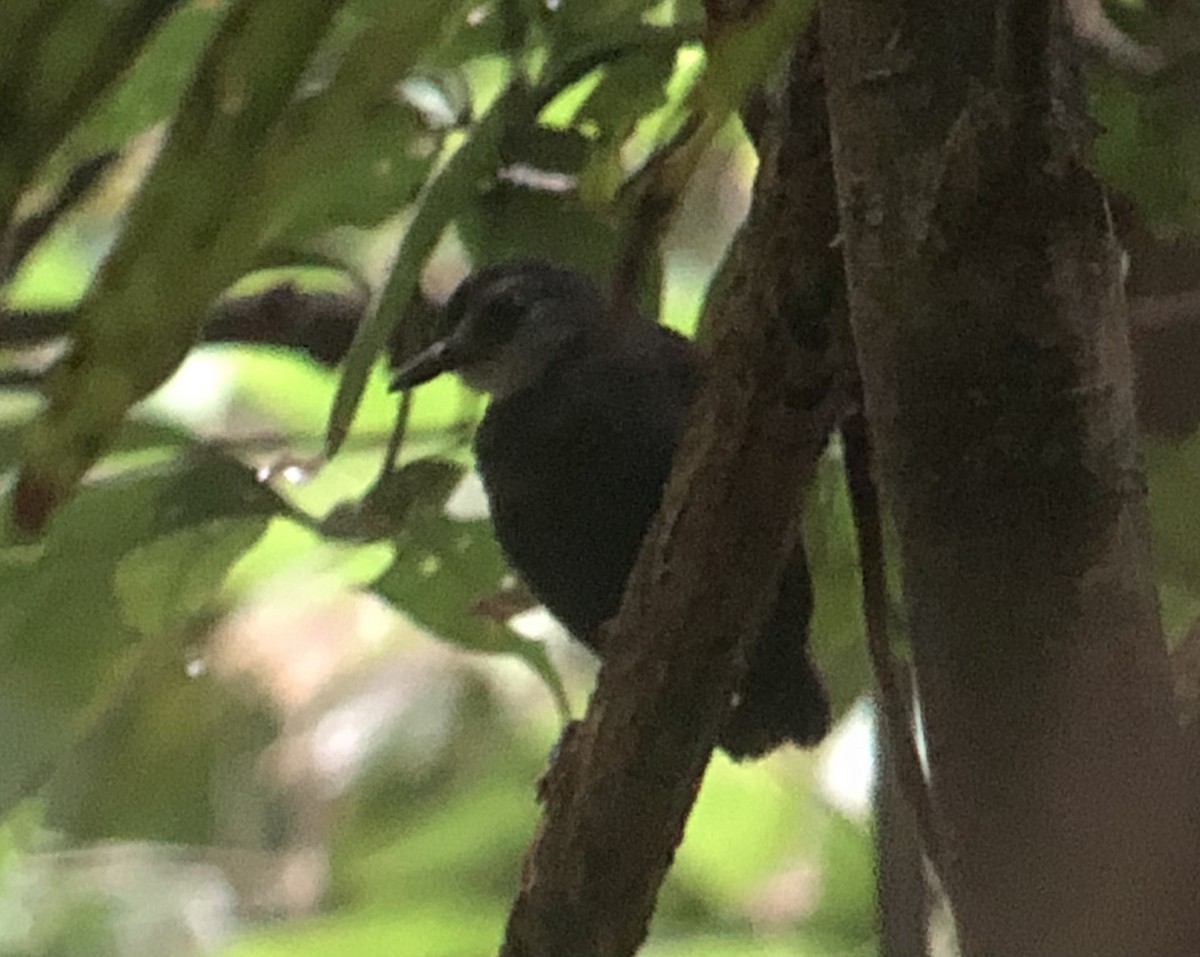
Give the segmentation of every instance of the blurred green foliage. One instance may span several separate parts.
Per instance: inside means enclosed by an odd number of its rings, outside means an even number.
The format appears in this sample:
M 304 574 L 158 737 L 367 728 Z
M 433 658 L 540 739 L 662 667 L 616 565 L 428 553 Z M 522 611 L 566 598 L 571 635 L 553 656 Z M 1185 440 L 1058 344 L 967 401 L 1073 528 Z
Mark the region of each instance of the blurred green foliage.
M 11 231 L 50 206 L 73 167 L 98 153 L 117 149 L 121 157 L 84 202 L 74 202 L 19 262 L 0 261 L 2 309 L 77 308 L 75 356 L 51 374 L 46 401 L 19 387 L 0 392 L 0 457 L 7 511 L 53 510 L 44 534 L 32 540 L 6 525 L 0 555 L 0 882 L 0 955 L 228 952 L 239 957 L 341 953 L 474 956 L 495 949 L 537 813 L 532 791 L 565 711 L 591 680 L 579 657 L 518 632 L 500 608 L 511 583 L 482 513 L 454 507 L 470 467 L 467 440 L 482 404 L 449 380 L 414 395 L 396 463 L 386 460 L 396 410 L 378 354 L 422 281 L 442 291 L 464 266 L 519 255 L 551 256 L 607 280 L 621 245 L 633 167 L 679 149 L 677 134 L 699 119 L 699 138 L 684 142 L 685 220 L 727 237 L 752 171 L 751 152 L 729 114 L 768 72 L 810 5 L 779 1 L 762 21 L 700 47 L 703 11 L 695 0 L 494 0 L 482 3 L 221 0 L 19 1 L 0 5 L 0 219 Z M 817 788 L 818 757 L 787 753 L 748 768 L 715 759 L 663 898 L 646 953 L 657 957 L 874 953 L 870 832 Z M 1161 229 L 1200 230 L 1200 99 L 1188 71 L 1150 87 L 1097 69 L 1093 84 L 1103 170 Z M 284 350 L 222 345 L 185 356 L 219 295 L 244 295 L 282 278 L 304 289 L 371 288 L 373 299 L 341 375 Z M 862 644 L 856 552 L 837 448 L 826 457 L 810 495 L 807 537 L 817 599 L 813 634 L 840 715 L 871 686 Z M 1200 560 L 1191 515 L 1200 444 L 1193 437 L 1150 444 L 1147 455 L 1165 611 L 1176 634 L 1200 615 Z M 692 327 L 719 244 L 680 232 L 668 237 L 647 303 L 671 326 Z M 213 869 L 238 904 L 215 904 L 212 936 L 142 936 L 154 887 L 185 902 Z M 116 841 L 153 849 L 149 865 L 114 864 L 90 885 L 84 865 Z M 296 861 L 310 861 L 307 893 L 286 879 Z M 430 633 L 460 650 L 433 655 Z M 187 924 L 163 904 L 162 928 Z M 13 366 L 32 357 L 0 342 Z M 400 328 L 410 346 L 425 333 Z

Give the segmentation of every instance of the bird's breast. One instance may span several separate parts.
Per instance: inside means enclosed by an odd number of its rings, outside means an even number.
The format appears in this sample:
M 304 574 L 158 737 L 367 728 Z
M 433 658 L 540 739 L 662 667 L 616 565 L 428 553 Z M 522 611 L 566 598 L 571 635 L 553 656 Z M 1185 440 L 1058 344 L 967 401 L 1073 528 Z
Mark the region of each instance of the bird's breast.
M 670 446 L 650 453 L 625 440 L 603 421 L 581 416 L 514 414 L 517 410 L 500 407 L 488 412 L 476 438 L 477 461 L 488 496 L 497 539 L 511 564 L 538 597 L 575 636 L 595 647 L 597 627 L 616 613 L 627 578 L 648 525 L 658 507 L 673 451 Z

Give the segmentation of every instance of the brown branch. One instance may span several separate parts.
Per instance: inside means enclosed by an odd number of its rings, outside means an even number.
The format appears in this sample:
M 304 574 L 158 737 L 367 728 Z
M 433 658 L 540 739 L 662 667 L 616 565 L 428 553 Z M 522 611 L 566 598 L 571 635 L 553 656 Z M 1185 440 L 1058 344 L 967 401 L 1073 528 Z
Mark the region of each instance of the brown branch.
M 793 329 L 815 327 L 819 318 L 796 314 L 837 281 L 841 261 L 830 245 L 837 227 L 815 42 L 801 42 L 758 177 L 750 217 L 736 240 L 708 302 L 712 344 L 710 373 L 696 401 L 661 511 L 649 532 L 607 644 L 609 651 L 586 717 L 570 734 L 544 780 L 545 815 L 526 859 L 523 882 L 508 923 L 502 957 L 628 957 L 642 943 L 658 889 L 669 867 L 741 669 L 745 643 L 765 619 L 780 571 L 795 539 L 795 521 L 806 482 L 847 402 L 847 390 L 838 377 L 845 364 L 826 339 L 825 349 L 799 346 Z
M 337 292 L 304 290 L 288 281 L 256 294 L 222 299 L 214 307 L 202 331 L 202 342 L 271 345 L 298 350 L 327 365 L 334 365 L 343 358 L 367 304 L 366 292 Z M 18 348 L 47 343 L 70 333 L 74 318 L 72 310 L 0 310 L 0 347 Z M 419 296 L 409 309 L 428 313 L 434 308 Z M 399 354 L 399 343 L 389 343 L 388 355 L 393 358 Z M 37 373 L 23 372 L 19 381 L 37 381 Z
M 367 304 L 365 292 L 324 292 L 304 291 L 292 283 L 285 282 L 254 295 L 220 300 L 203 327 L 202 338 L 206 343 L 232 342 L 274 345 L 297 349 L 328 365 L 335 364 L 344 357 Z
M 898 776 L 892 736 L 882 729 L 875 736 L 875 776 L 872 796 L 873 832 L 875 859 L 876 915 L 878 927 L 878 957 L 929 957 L 931 894 L 919 826 L 912 805 Z M 875 711 L 877 723 L 885 721 L 877 701 Z
M 945 860 L 947 846 L 942 837 L 943 823 L 936 813 L 914 739 L 911 674 L 892 652 L 888 624 L 890 610 L 879 497 L 872 472 L 868 431 L 860 401 L 842 423 L 845 474 L 857 539 L 868 650 L 877 686 L 875 712 L 877 721 L 875 805 L 877 913 L 879 918 L 881 953 L 887 957 L 915 957 L 928 952 L 929 889 L 923 862 L 927 857 L 945 885 L 950 863 Z
M 21 367 L 0 369 L 0 389 L 31 390 L 37 387 L 41 381 L 41 375 L 39 371 Z
M 943 837 L 945 824 L 938 814 L 921 765 L 913 730 L 910 683 L 906 669 L 892 653 L 888 625 L 889 607 L 880 506 L 872 471 L 866 420 L 860 408 L 846 417 L 841 426 L 844 445 L 844 464 L 858 547 L 868 650 L 878 690 L 878 706 L 898 783 L 915 816 L 924 850 L 943 885 L 949 888 L 952 884 L 952 861 L 948 859 L 949 848 Z
M 69 333 L 74 319 L 74 310 L 8 310 L 0 309 L 0 348 L 17 348 L 48 343 Z
M 660 241 L 672 222 L 688 182 L 677 175 L 671 159 L 687 149 L 700 124 L 693 116 L 680 131 L 623 184 L 618 200 L 621 211 L 622 224 L 610 295 L 613 315 L 628 315 L 638 310 L 639 294 L 643 291 L 649 264 L 656 260 Z

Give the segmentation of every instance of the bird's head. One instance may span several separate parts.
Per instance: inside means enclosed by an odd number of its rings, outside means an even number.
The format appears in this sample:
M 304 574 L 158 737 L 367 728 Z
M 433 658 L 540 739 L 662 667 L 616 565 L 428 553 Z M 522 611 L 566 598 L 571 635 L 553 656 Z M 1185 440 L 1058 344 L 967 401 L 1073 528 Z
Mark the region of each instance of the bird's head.
M 409 389 L 450 370 L 458 374 L 468 386 L 503 399 L 538 381 L 552 363 L 587 339 L 604 321 L 604 304 L 600 293 L 588 279 L 573 271 L 541 261 L 517 261 L 485 267 L 462 282 L 445 306 L 447 334 L 398 369 L 390 383 L 393 390 Z

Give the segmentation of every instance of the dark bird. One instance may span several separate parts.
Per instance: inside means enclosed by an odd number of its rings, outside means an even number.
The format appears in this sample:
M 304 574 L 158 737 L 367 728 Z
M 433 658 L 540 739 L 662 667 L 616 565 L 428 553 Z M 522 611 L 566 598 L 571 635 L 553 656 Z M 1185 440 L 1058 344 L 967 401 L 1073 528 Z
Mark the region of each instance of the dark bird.
M 475 451 L 498 541 L 508 560 L 547 609 L 595 653 L 603 654 L 601 626 L 615 615 L 643 537 L 660 504 L 688 407 L 700 382 L 700 361 L 690 341 L 641 316 L 612 317 L 595 285 L 576 272 L 542 262 L 522 261 L 486 267 L 463 281 L 446 305 L 446 335 L 397 371 L 391 388 L 405 390 L 451 370 L 472 388 L 492 394 L 475 439 Z M 830 707 L 806 649 L 812 600 L 803 547 L 797 547 L 785 570 L 772 616 L 749 655 L 746 674 L 720 738 L 720 745 L 736 760 L 761 755 L 788 741 L 807 746 L 818 742 L 828 729 Z

